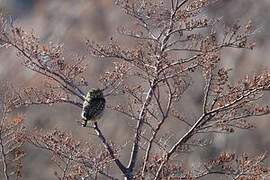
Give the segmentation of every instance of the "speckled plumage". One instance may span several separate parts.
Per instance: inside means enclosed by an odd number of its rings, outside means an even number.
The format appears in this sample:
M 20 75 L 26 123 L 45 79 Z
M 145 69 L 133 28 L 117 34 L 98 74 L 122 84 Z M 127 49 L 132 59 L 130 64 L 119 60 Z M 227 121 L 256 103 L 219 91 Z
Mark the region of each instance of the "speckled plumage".
M 84 121 L 82 125 L 83 126 L 85 127 L 87 125 L 87 121 L 95 121 L 100 118 L 105 108 L 105 103 L 106 103 L 102 90 L 98 89 L 91 89 L 87 94 L 85 98 L 85 100 L 83 104 L 83 108 L 81 116 Z

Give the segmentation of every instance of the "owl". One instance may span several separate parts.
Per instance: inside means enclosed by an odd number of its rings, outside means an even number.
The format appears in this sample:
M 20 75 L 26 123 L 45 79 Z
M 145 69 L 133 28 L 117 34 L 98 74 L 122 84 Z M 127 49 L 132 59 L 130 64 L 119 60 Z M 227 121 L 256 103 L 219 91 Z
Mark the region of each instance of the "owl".
M 85 100 L 83 104 L 83 107 L 81 115 L 84 122 L 83 122 L 82 126 L 85 127 L 86 127 L 87 123 L 87 121 L 91 121 L 94 122 L 98 120 L 102 115 L 105 108 L 105 103 L 106 103 L 102 90 L 98 89 L 91 89 L 87 94 L 85 98 Z

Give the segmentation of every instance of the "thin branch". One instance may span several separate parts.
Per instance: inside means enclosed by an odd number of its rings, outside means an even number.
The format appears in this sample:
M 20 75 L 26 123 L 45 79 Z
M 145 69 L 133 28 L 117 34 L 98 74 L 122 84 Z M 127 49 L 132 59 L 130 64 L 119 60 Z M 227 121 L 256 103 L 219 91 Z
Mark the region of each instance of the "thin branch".
M 176 11 L 181 8 L 184 4 L 188 2 L 190 0 L 183 0 L 179 5 L 179 0 L 177 0 L 176 7 L 177 5 Z
M 174 0 L 171 0 L 171 9 L 175 10 L 173 9 L 175 9 Z
M 66 178 L 68 169 L 71 162 L 71 160 L 69 159 L 66 160 L 68 161 L 63 163 L 65 163 L 65 166 L 63 170 L 62 178 L 60 178 L 64 180 Z
M 161 112 L 163 119 L 165 116 L 160 100 L 160 98 L 155 94 L 157 93 L 154 93 L 154 97 L 158 106 L 160 112 Z
M 180 71 L 173 74 L 171 74 L 165 77 L 159 79 L 159 82 L 161 82 L 165 80 L 173 78 L 185 72 L 190 71 L 195 68 L 199 66 L 199 63 L 195 63 L 193 64 L 192 64 L 189 66 Z
M 176 151 L 179 146 L 181 146 L 187 142 L 196 132 L 197 128 L 202 126 L 214 116 L 213 114 L 220 111 L 224 111 L 228 108 L 233 107 L 233 105 L 234 105 L 245 98 L 254 93 L 257 91 L 262 90 L 262 88 L 258 88 L 250 91 L 233 101 L 232 102 L 225 105 L 212 110 L 202 114 L 201 116 L 191 128 L 177 141 L 169 151 L 165 154 L 159 167 L 157 171 L 155 176 L 155 180 L 157 180 L 160 176 L 162 169 L 165 164 L 169 159 L 174 152 Z M 208 117 L 209 118 L 205 120 L 206 117 Z
M 190 52 L 194 52 L 199 53 L 203 52 L 199 49 L 184 48 L 170 48 L 172 49 L 168 49 L 164 52 L 168 52 L 166 53 L 173 51 L 178 51 L 176 52 L 180 51 L 184 51 L 185 53 L 185 51 Z
M 157 171 L 155 176 L 155 180 L 159 179 L 161 171 L 166 162 L 169 160 L 170 156 L 174 153 L 177 148 L 177 147 L 182 145 L 189 140 L 192 136 L 195 130 L 199 124 L 203 121 L 206 116 L 204 113 L 197 121 L 189 130 L 185 135 L 180 138 L 177 143 L 175 143 L 173 147 L 169 150 L 169 152 L 165 154 L 164 158 L 161 163 Z
M 62 76 L 61 75 L 49 70 L 50 69 L 45 69 L 34 62 L 32 58 L 22 49 L 15 44 L 9 41 L 4 41 L 9 44 L 19 51 L 19 52 L 23 54 L 23 56 L 27 58 L 31 62 L 40 69 L 41 69 L 46 72 L 40 71 L 29 67 L 29 69 L 30 69 L 39 73 L 54 80 L 54 81 L 58 83 L 73 94 L 77 96 L 82 100 L 84 100 L 84 96 L 83 98 L 84 93 L 76 86 L 72 83 L 68 81 Z M 81 94 L 79 94 L 64 84 L 63 83 L 63 82 L 70 86 L 71 87 L 78 91 Z M 59 79 L 56 78 L 52 76 L 53 75 L 59 78 Z M 52 74 L 50 75 L 45 72 Z M 60 81 L 64 81 L 62 82 Z
M 209 74 L 206 80 L 205 91 L 204 95 L 203 108 L 203 112 L 206 113 L 207 111 L 208 100 L 211 86 L 212 78 L 212 70 L 209 70 Z
M 90 159 L 89 161 L 89 158 L 82 156 L 84 157 L 80 157 L 81 160 L 79 160 L 71 156 L 70 156 L 67 154 L 60 151 L 59 151 L 58 155 L 70 160 L 71 161 L 73 161 L 77 163 L 83 164 L 84 166 L 92 169 L 93 167 L 94 166 L 90 165 L 91 164 L 86 162 L 91 161 Z M 36 139 L 30 139 L 30 143 L 36 147 L 39 148 L 44 149 L 51 152 L 55 152 L 56 150 L 49 147 L 45 145 L 45 146 L 41 144 L 37 141 L 34 140 Z M 118 180 L 118 179 L 106 173 L 101 170 L 98 170 L 98 174 L 99 173 L 104 176 L 110 179 L 114 180 Z

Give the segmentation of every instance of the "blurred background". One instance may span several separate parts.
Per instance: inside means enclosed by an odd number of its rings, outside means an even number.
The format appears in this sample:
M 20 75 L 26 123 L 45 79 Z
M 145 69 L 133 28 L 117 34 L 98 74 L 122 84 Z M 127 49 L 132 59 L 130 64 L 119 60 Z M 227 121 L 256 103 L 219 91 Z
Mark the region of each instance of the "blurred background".
M 1 10 L 11 15 L 16 25 L 21 26 L 27 31 L 33 31 L 39 36 L 42 41 L 64 44 L 64 53 L 66 57 L 78 54 L 87 55 L 85 44 L 86 39 L 95 40 L 100 42 L 107 41 L 111 36 L 122 38 L 117 35 L 117 27 L 124 23 L 129 21 L 130 19 L 124 16 L 119 7 L 115 6 L 111 0 L 9 0 L 0 0 L 0 6 Z M 257 45 L 253 51 L 243 50 L 233 50 L 231 49 L 223 51 L 223 66 L 229 68 L 233 68 L 231 76 L 234 82 L 238 79 L 243 78 L 245 74 L 250 74 L 261 71 L 270 67 L 269 54 L 270 56 L 270 0 L 262 0 L 258 1 L 250 0 L 221 0 L 209 8 L 207 14 L 211 17 L 222 17 L 228 23 L 237 19 L 245 21 L 245 20 L 252 19 L 257 27 L 256 41 Z M 84 129 L 79 127 L 76 121 L 80 119 L 80 109 L 65 104 L 53 107 L 45 106 L 40 106 L 20 109 L 20 113 L 25 114 L 27 127 L 49 129 L 59 128 L 63 130 L 70 131 L 76 137 L 92 143 L 98 142 L 90 133 L 88 129 Z M 268 129 L 270 126 L 269 117 L 262 117 L 254 121 L 258 128 L 253 131 L 240 131 L 231 135 L 219 135 L 214 137 L 214 143 L 212 148 L 195 154 L 203 158 L 212 156 L 221 151 L 227 150 L 240 153 L 246 150 L 253 153 L 262 152 L 269 150 L 270 144 L 270 134 Z M 36 74 L 23 68 L 19 62 L 14 52 L 0 49 L 0 80 L 7 80 L 13 83 L 17 87 L 34 86 L 39 87 L 40 83 Z M 55 179 L 53 173 L 56 169 L 47 153 L 32 147 L 26 147 L 26 153 L 28 154 L 24 160 L 24 175 L 25 179 L 31 180 L 40 179 L 38 180 Z M 124 143 L 127 137 L 132 136 L 132 123 L 127 122 L 124 117 L 114 113 L 106 112 L 104 118 L 100 125 L 106 136 L 116 143 Z M 179 104 L 179 109 L 183 112 L 184 116 L 196 119 L 201 113 L 201 101 L 203 90 L 203 85 L 202 78 L 193 79 L 193 86 L 188 90 L 186 95 L 183 100 L 184 104 Z M 98 80 L 101 74 L 110 68 L 111 64 L 109 61 L 99 61 L 92 57 L 88 57 L 88 63 L 87 78 L 90 87 L 99 87 Z M 166 128 L 167 133 L 173 132 L 172 125 L 168 124 Z M 263 99 L 266 103 L 270 103 L 270 96 L 265 96 Z M 125 155 L 121 158 L 126 159 Z

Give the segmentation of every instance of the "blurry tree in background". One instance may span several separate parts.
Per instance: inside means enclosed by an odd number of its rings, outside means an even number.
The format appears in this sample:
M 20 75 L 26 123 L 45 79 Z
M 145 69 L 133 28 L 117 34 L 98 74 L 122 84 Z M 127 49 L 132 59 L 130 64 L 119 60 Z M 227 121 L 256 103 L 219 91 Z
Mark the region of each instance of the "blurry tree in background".
M 62 44 L 45 43 L 33 32 L 28 32 L 10 22 L 8 17 L 3 15 L 1 21 L 0 37 L 2 48 L 14 49 L 22 66 L 42 77 L 42 83 L 37 87 L 33 84 L 21 89 L 15 85 L 3 84 L 2 113 L 0 143 L 3 178 L 8 179 L 13 175 L 24 178 L 20 167 L 27 167 L 27 163 L 22 163 L 21 159 L 25 154 L 21 148 L 23 144 L 34 146 L 49 152 L 52 160 L 57 166 L 53 170 L 55 176 L 60 179 L 196 179 L 212 178 L 216 179 L 222 177 L 229 179 L 269 179 L 269 173 L 265 163 L 267 157 L 265 152 L 256 155 L 245 153 L 235 153 L 222 148 L 217 154 L 212 147 L 212 137 L 218 134 L 235 134 L 240 130 L 254 129 L 254 125 L 251 121 L 256 117 L 268 115 L 270 110 L 263 100 L 264 95 L 270 89 L 270 72 L 266 70 L 246 76 L 239 81 L 230 76 L 231 70 L 222 66 L 224 61 L 221 55 L 224 49 L 253 49 L 256 30 L 251 21 L 228 23 L 219 17 L 209 17 L 206 12 L 207 8 L 211 8 L 219 1 L 207 0 L 172 0 L 168 1 L 140 0 L 119 0 L 114 3 L 122 9 L 126 18 L 130 18 L 130 23 L 122 24 L 117 31 L 125 38 L 118 38 L 117 34 L 104 43 L 88 39 L 86 43 L 87 52 L 91 57 L 81 54 L 66 58 Z M 77 125 L 72 129 L 88 130 L 89 139 L 98 139 L 97 143 L 76 138 L 70 133 L 59 127 L 54 130 L 23 128 L 23 115 L 16 116 L 15 111 L 21 108 L 52 106 L 59 104 L 69 105 L 80 110 L 87 91 L 92 87 L 87 81 L 88 62 L 94 57 L 112 66 L 100 78 L 99 88 L 103 89 L 107 102 L 108 112 L 122 118 L 129 127 L 125 129 L 124 143 L 107 135 L 101 124 L 112 123 L 120 123 L 120 121 L 107 116 L 85 128 Z M 198 78 L 204 81 L 203 93 L 200 103 L 200 116 L 185 116 L 180 104 L 189 105 L 185 98 Z M 213 153 L 210 157 L 199 159 L 194 153 L 206 148 Z M 31 151 L 26 152 L 26 156 L 31 156 Z

